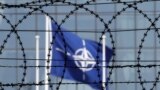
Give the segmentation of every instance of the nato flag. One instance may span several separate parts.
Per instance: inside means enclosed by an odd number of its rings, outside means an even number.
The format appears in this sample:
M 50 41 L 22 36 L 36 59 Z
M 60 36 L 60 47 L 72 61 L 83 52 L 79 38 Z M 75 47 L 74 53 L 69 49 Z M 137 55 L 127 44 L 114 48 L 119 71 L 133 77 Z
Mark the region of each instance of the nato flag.
M 87 84 L 93 88 L 97 90 L 102 90 L 102 87 L 100 82 L 102 81 L 102 67 L 99 66 L 102 66 L 102 45 L 98 45 L 98 43 L 94 41 L 90 40 L 83 39 L 76 35 L 60 27 L 60 30 L 58 30 L 58 27 L 53 21 L 52 26 L 52 35 L 55 36 L 52 53 L 52 62 L 51 75 L 57 76 L 62 78 L 65 79 L 74 80 L 82 83 Z M 112 50 L 106 46 L 106 64 L 108 65 L 109 62 L 112 55 Z M 97 50 L 99 47 L 99 52 L 97 52 Z M 97 60 L 97 56 L 99 57 Z M 98 65 L 96 64 L 99 63 Z M 107 70 L 106 73 L 107 75 Z M 61 33 L 60 31 L 61 29 Z

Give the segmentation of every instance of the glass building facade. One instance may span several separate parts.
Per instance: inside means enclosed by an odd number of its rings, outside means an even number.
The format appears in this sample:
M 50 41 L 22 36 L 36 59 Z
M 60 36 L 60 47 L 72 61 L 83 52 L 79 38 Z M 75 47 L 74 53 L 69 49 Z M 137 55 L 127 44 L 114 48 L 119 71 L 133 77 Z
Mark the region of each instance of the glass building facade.
M 109 26 L 114 39 L 116 48 L 115 53 L 116 53 L 115 60 L 115 65 L 119 65 L 123 66 L 130 65 L 137 65 L 138 61 L 137 59 L 140 55 L 140 64 L 145 66 L 150 65 L 158 65 L 154 67 L 148 67 L 140 68 L 141 71 L 142 81 L 148 81 L 143 86 L 148 90 L 149 90 L 153 87 L 153 83 L 158 76 L 160 60 L 160 45 L 158 35 L 154 26 L 150 27 L 153 21 L 157 29 L 159 29 L 160 22 L 159 18 L 156 22 L 154 22 L 156 18 L 160 16 L 160 1 L 146 1 L 142 3 L 138 3 L 128 8 L 124 11 L 121 10 L 129 6 L 127 4 L 131 4 L 135 1 L 139 0 L 121 0 L 127 2 L 126 4 L 121 3 L 116 3 L 110 0 L 98 0 L 95 2 L 93 2 L 88 5 L 84 5 L 85 8 L 87 8 L 97 14 L 107 23 L 113 19 L 112 23 Z M 44 66 L 45 50 L 45 15 L 39 11 L 35 11 L 19 24 L 15 29 L 17 30 L 24 47 L 27 61 L 27 65 L 34 66 L 35 64 L 35 35 L 40 35 L 40 65 Z M 24 64 L 23 58 L 23 54 L 21 46 L 17 37 L 15 33 L 12 33 L 0 55 L 0 81 L 2 84 L 15 83 L 21 83 L 23 76 L 24 69 L 19 67 L 8 67 L 10 66 L 20 66 Z M 76 34 L 82 38 L 98 41 L 100 37 L 101 33 L 105 28 L 102 22 L 92 14 L 84 9 L 80 8 L 72 14 L 65 22 L 62 26 L 68 30 L 72 31 Z M 125 67 L 123 68 L 113 68 L 113 70 L 110 78 L 110 82 L 114 82 L 109 84 L 109 90 L 143 90 L 139 80 L 139 76 L 137 72 L 138 67 Z M 0 45 L 3 45 L 4 40 L 6 40 L 7 36 L 12 28 L 6 21 L 2 16 L 3 14 L 10 21 L 12 25 L 16 25 L 23 17 L 34 10 L 27 8 L 5 8 L 0 10 L 1 15 L 0 20 Z M 76 6 L 59 3 L 43 7 L 42 9 L 50 15 L 60 24 L 69 12 L 74 10 Z M 94 90 L 86 84 L 62 84 L 65 83 L 75 83 L 78 81 L 64 80 L 63 81 L 60 87 L 60 90 Z M 26 73 L 25 83 L 30 83 L 35 82 L 35 67 L 28 67 Z M 13 4 L 11 5 L 24 3 L 33 1 L 35 0 L 0 0 L 2 3 Z M 141 54 L 137 54 L 143 38 L 146 31 L 147 35 L 141 49 Z M 106 33 L 107 39 L 106 38 L 107 46 L 112 47 L 111 41 L 109 33 Z M 66 0 L 66 2 L 79 3 L 84 3 L 88 0 Z M 44 68 L 40 68 L 40 80 L 44 81 Z M 35 86 L 24 86 L 21 90 L 35 90 Z M 50 76 L 52 77 L 52 82 L 56 83 L 60 81 L 59 77 Z M 6 90 L 18 90 L 18 87 L 6 87 L 2 87 Z M 157 84 L 153 90 L 159 90 L 160 86 L 159 82 L 157 80 Z M 36 5 L 30 5 L 37 8 L 40 3 L 36 3 Z M 56 90 L 57 85 L 55 83 L 52 89 Z M 40 86 L 40 90 L 44 90 L 44 86 Z M 121 11 L 120 15 L 117 15 L 117 12 L 119 12 Z M 147 28 L 151 30 L 147 32 Z M 82 32 L 84 31 L 91 31 L 89 32 Z M 115 19 L 112 18 L 116 15 Z M 7 67 L 2 67 L 6 65 Z M 112 62 L 109 63 L 112 65 Z M 109 71 L 112 69 L 108 69 Z M 143 16 L 148 15 L 145 17 Z

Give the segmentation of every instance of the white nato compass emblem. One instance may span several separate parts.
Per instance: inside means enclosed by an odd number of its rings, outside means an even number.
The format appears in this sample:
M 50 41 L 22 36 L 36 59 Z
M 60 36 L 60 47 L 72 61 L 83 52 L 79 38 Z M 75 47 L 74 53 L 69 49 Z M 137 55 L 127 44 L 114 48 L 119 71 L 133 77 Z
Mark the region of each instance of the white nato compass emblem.
M 90 54 L 90 50 L 89 52 L 86 47 L 85 40 L 82 40 L 83 46 L 83 47 L 76 50 L 74 55 L 71 55 L 68 51 L 67 54 L 68 56 L 72 56 L 74 59 L 75 64 L 78 68 L 79 66 L 79 69 L 83 71 L 83 72 L 92 70 L 96 64 L 95 60 L 91 53 Z M 64 53 L 64 51 L 62 49 L 58 48 L 56 48 L 56 50 L 61 52 Z

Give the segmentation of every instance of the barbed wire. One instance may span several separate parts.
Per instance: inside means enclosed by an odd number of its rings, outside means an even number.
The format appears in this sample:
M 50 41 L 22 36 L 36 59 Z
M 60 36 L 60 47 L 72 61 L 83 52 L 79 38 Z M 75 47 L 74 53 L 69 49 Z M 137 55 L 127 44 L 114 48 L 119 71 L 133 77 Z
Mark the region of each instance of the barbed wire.
M 122 65 L 108 66 L 103 66 L 101 65 L 93 67 L 94 69 L 103 67 L 110 68 L 116 68 L 114 69 L 119 68 L 117 69 L 123 68 L 121 69 L 126 68 L 138 68 L 136 67 L 145 68 L 151 68 L 160 67 L 160 65 L 151 64 L 145 65 L 140 65 L 136 64 L 138 65 Z M 0 65 L 0 67 L 7 68 L 23 68 L 26 67 L 22 65 L 16 66 L 12 66 Z M 38 66 L 32 65 L 28 66 L 30 65 L 25 66 L 28 68 L 38 68 L 36 67 L 40 68 L 44 68 L 47 66 L 41 66 L 43 65 Z M 81 68 L 89 68 L 87 67 L 82 67 L 70 66 L 66 66 L 66 68 L 78 68 L 76 69 Z M 65 66 L 61 66 L 55 65 L 57 66 L 48 66 L 52 68 L 53 67 L 58 67 L 56 68 L 60 67 L 64 67 Z
M 118 29 L 114 30 L 116 29 L 111 29 L 111 32 L 129 32 L 138 31 L 136 32 L 141 31 L 147 31 L 148 28 L 141 28 L 137 29 Z M 44 29 L 35 30 L 31 29 L 33 30 L 22 29 L 18 29 L 18 32 L 29 32 L 27 33 L 34 32 L 38 32 L 36 31 L 40 32 L 61 32 L 59 31 L 50 31 L 48 30 L 44 31 Z M 83 30 L 73 31 L 74 30 L 68 31 L 62 31 L 65 32 L 74 32 L 87 33 L 100 33 L 103 31 L 92 31 L 89 29 L 85 29 L 87 30 Z M 7 32 L 11 30 L 8 29 L 0 29 L 0 32 Z M 156 28 L 150 28 L 151 31 L 155 29 Z M 160 28 L 157 28 L 159 32 L 159 30 Z M 99 30 L 103 30 L 101 29 L 96 29 Z M 106 32 L 107 32 L 107 31 L 106 30 Z
M 13 24 L 5 15 L 5 14 L 0 13 L 0 15 L 3 19 L 10 27 L 10 29 L 4 29 L 0 30 L 0 32 L 4 32 L 8 31 L 9 32 L 6 36 L 6 37 L 1 44 L 0 51 L 0 55 L 2 55 L 5 51 L 5 47 L 12 35 L 14 34 L 20 46 L 23 58 L 20 59 L 23 60 L 23 64 L 18 66 L 14 66 L 0 65 L 0 68 L 19 68 L 23 69 L 22 78 L 20 83 L 11 82 L 6 84 L 6 83 L 1 82 L 0 85 L 0 90 L 5 90 L 4 86 L 5 87 L 10 87 L 19 86 L 18 90 L 21 90 L 23 86 L 30 86 L 41 85 L 39 86 L 45 85 L 49 85 L 50 89 L 53 90 L 53 85 L 57 84 L 56 85 L 56 90 L 59 90 L 61 85 L 70 84 L 86 84 L 84 83 L 63 83 L 67 67 L 68 68 L 76 68 L 78 69 L 79 67 L 76 67 L 68 66 L 67 61 L 68 63 L 67 54 L 67 49 L 68 45 L 66 44 L 66 40 L 60 27 L 76 12 L 81 9 L 93 16 L 104 26 L 103 31 L 77 31 L 79 32 L 100 33 L 101 35 L 99 38 L 97 50 L 96 60 L 96 64 L 95 68 L 97 72 L 96 78 L 100 78 L 98 82 L 85 82 L 88 83 L 96 84 L 104 90 L 104 87 L 101 86 L 102 83 L 105 83 L 107 87 L 110 84 L 124 84 L 138 83 L 142 86 L 142 90 L 146 90 L 145 83 L 152 83 L 153 85 L 150 89 L 150 90 L 154 90 L 155 86 L 156 87 L 157 83 L 159 83 L 160 72 L 159 70 L 157 74 L 154 81 L 148 81 L 144 80 L 141 70 L 143 68 L 151 68 L 160 67 L 160 65 L 158 64 L 153 64 L 143 65 L 141 59 L 142 50 L 144 46 L 144 43 L 149 32 L 154 30 L 157 35 L 159 41 L 160 39 L 159 28 L 156 27 L 156 23 L 159 19 L 160 18 L 160 14 L 152 20 L 148 15 L 137 6 L 143 3 L 149 2 L 160 1 L 160 0 L 147 0 L 131 1 L 111 0 L 105 0 L 108 2 L 100 3 L 95 0 L 89 0 L 83 3 L 77 3 L 71 2 L 64 0 L 59 1 L 57 0 L 40 0 L 36 1 L 33 1 L 20 4 L 13 4 L 1 3 L 0 1 L 0 9 L 8 9 L 15 8 L 20 9 L 18 8 L 28 9 L 32 11 L 28 11 L 21 19 L 20 18 L 16 24 Z M 27 61 L 30 60 L 36 60 L 34 59 L 27 59 L 26 57 L 26 53 L 24 45 L 23 46 L 24 41 L 22 41 L 21 36 L 18 32 L 36 32 L 34 31 L 43 32 L 47 32 L 43 30 L 18 30 L 17 27 L 21 24 L 30 16 L 35 12 L 39 11 L 42 14 L 48 16 L 51 20 L 56 22 L 56 19 L 50 15 L 51 14 L 43 10 L 44 7 L 52 7 L 57 6 L 74 6 L 73 10 L 69 11 L 61 21 L 60 23 L 56 23 L 58 27 L 57 31 L 56 29 L 56 33 L 52 38 L 52 42 L 50 42 L 50 46 L 48 49 L 48 59 L 38 59 L 41 60 L 45 60 L 46 63 L 47 61 L 47 67 L 45 66 L 39 65 L 41 66 L 35 66 L 27 65 Z M 114 32 L 118 32 L 139 31 L 143 31 L 141 30 L 145 31 L 137 52 L 137 59 L 136 64 L 132 65 L 119 65 L 115 63 L 117 54 L 116 53 L 116 43 L 113 37 L 114 37 Z M 125 30 L 111 30 L 110 26 L 118 17 L 122 15 L 122 13 L 126 12 L 128 9 L 132 9 L 136 11 L 145 19 L 151 24 L 148 28 L 137 29 Z M 101 52 L 100 48 L 101 46 L 102 36 L 107 33 L 108 33 L 110 38 L 111 43 L 113 52 L 112 56 L 111 65 L 104 66 L 105 67 L 109 70 L 107 80 L 107 82 L 102 82 L 101 78 L 100 69 L 102 66 L 98 64 L 102 63 L 100 61 L 99 53 Z M 50 66 L 51 58 L 50 60 L 51 55 L 52 47 L 55 43 L 54 41 L 56 37 L 57 32 L 59 32 L 62 38 L 64 49 L 65 54 L 64 57 L 64 62 L 65 62 L 63 66 Z M 111 4 L 122 4 L 124 7 L 113 15 L 111 19 L 106 22 L 97 12 L 91 10 L 86 6 L 93 5 L 101 5 L 104 4 L 104 5 Z M 138 79 L 140 81 L 130 81 L 124 82 L 126 81 L 116 82 L 111 80 L 111 77 L 113 73 L 113 70 L 119 68 L 133 68 L 137 69 Z M 41 81 L 38 83 L 32 82 L 34 83 L 26 83 L 27 69 L 30 68 L 37 68 L 35 67 L 42 68 L 46 68 L 47 70 L 48 83 L 44 83 Z M 62 67 L 63 69 L 62 71 L 63 73 L 59 81 L 60 82 L 54 83 L 52 81 L 51 74 L 49 69 L 52 67 Z M 9 60 L 13 58 L 0 58 L 0 60 L 4 59 L 5 60 Z M 20 58 L 14 58 L 14 59 L 15 60 L 19 60 L 19 59 Z M 88 68 L 86 67 L 80 67 L 82 68 Z M 75 32 L 73 31 L 68 31 L 71 32 Z

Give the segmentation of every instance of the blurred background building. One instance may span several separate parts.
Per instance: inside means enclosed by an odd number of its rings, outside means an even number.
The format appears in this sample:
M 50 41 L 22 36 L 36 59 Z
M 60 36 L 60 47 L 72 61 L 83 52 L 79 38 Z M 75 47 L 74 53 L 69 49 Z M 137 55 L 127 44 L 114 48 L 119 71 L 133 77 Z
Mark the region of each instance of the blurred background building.
M 142 3 L 138 3 L 132 7 L 126 9 L 126 10 L 116 17 L 109 26 L 115 42 L 116 52 L 115 65 L 136 65 L 137 61 L 139 46 L 147 30 L 151 26 L 151 22 L 147 18 L 151 19 L 153 23 L 160 14 L 160 0 L 154 0 L 152 1 L 145 1 Z M 15 28 L 17 30 L 21 40 L 22 40 L 25 51 L 27 61 L 27 65 L 35 66 L 35 35 L 40 35 L 40 65 L 44 66 L 45 48 L 45 15 L 39 11 L 35 11 L 30 15 L 21 23 Z M 15 33 L 12 33 L 5 46 L 0 57 L 0 81 L 2 84 L 13 83 L 21 83 L 23 76 L 24 69 L 17 67 L 2 67 L 5 66 L 19 66 L 24 64 L 23 57 L 23 53 L 20 46 Z M 99 40 L 101 33 L 105 28 L 103 24 L 92 14 L 83 9 L 79 9 L 72 14 L 65 22 L 62 26 L 63 27 L 71 31 L 81 37 L 87 39 L 91 39 L 96 41 L 100 41 Z M 139 82 L 137 70 L 137 66 L 133 68 L 127 67 L 125 68 L 114 68 L 110 80 L 115 83 L 109 84 L 109 90 L 143 90 Z M 160 59 L 160 45 L 158 35 L 156 31 L 155 27 L 151 27 L 151 29 L 146 36 L 141 55 L 140 54 L 141 62 L 140 60 L 141 65 L 159 65 Z M 116 1 L 106 0 L 97 0 L 97 1 L 84 6 L 97 14 L 107 23 L 120 11 L 128 6 L 121 3 L 116 3 Z M 75 6 L 66 4 L 60 2 L 52 5 L 46 6 L 41 9 L 50 14 L 59 24 L 64 19 L 69 12 L 75 9 Z M 27 8 L 1 8 L 0 11 L 1 14 L 6 16 L 6 18 L 10 21 L 12 25 L 16 25 L 23 17 L 34 10 Z M 142 80 L 150 82 L 148 83 L 144 83 L 144 87 L 148 90 L 153 87 L 153 83 L 158 75 L 159 67 L 144 68 L 140 68 L 141 72 Z M 76 83 L 76 81 L 67 80 L 63 80 L 59 90 L 94 90 L 85 84 L 62 84 L 65 83 Z M 0 44 L 1 46 L 9 33 L 10 33 L 11 27 L 1 15 L 0 18 Z M 30 83 L 35 82 L 35 68 L 34 67 L 30 68 L 27 68 L 26 83 Z M 14 5 L 19 4 L 35 1 L 37 0 L 0 0 L 1 3 L 5 3 Z M 88 0 L 66 0 L 69 2 L 81 4 L 86 2 Z M 107 46 L 112 47 L 111 40 L 109 35 L 107 32 L 106 36 Z M 40 68 L 40 80 L 44 81 L 44 68 Z M 34 86 L 26 86 L 21 88 L 23 90 L 34 90 Z M 2 87 L 6 90 L 18 90 L 18 87 L 6 87 Z M 60 78 L 52 76 L 52 82 L 58 83 Z M 140 1 L 138 0 L 122 0 L 130 5 L 135 1 Z M 154 23 L 159 30 L 160 23 L 160 19 Z M 152 90 L 159 90 L 160 85 L 158 81 L 156 87 Z M 37 3 L 31 6 L 37 7 L 42 3 Z M 53 85 L 54 90 L 56 90 L 56 85 L 57 84 Z M 44 86 L 39 86 L 42 88 L 39 90 L 44 90 Z M 143 17 L 145 13 L 148 17 Z M 133 7 L 137 7 L 137 11 Z M 141 14 L 138 10 L 142 10 Z M 92 31 L 90 32 L 82 32 L 84 31 Z M 123 81 L 125 83 L 119 83 Z M 132 83 L 126 83 L 128 82 L 134 82 Z M 112 62 L 109 63 L 112 65 Z

